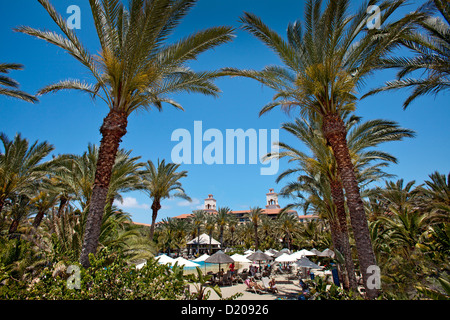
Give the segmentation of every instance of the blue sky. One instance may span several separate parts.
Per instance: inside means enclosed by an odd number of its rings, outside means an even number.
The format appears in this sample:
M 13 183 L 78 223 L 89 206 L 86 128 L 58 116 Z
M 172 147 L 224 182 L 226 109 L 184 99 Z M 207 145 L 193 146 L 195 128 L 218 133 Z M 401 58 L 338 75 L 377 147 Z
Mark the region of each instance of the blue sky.
M 281 123 L 291 120 L 288 116 L 277 110 L 258 118 L 259 109 L 270 101 L 273 95 L 272 91 L 249 79 L 225 78 L 216 81 L 222 91 L 220 98 L 181 94 L 172 97 L 186 109 L 182 112 L 168 106 L 161 113 L 156 111 L 142 112 L 132 115 L 129 120 L 128 132 L 120 147 L 133 150 L 132 154 L 145 160 L 170 159 L 172 148 L 178 143 L 171 140 L 172 131 L 181 128 L 193 133 L 194 121 L 202 121 L 203 131 L 212 128 L 220 130 L 225 137 L 225 129 L 278 129 Z M 356 114 L 365 120 L 381 118 L 397 121 L 402 126 L 416 131 L 417 138 L 383 145 L 382 150 L 392 153 L 400 162 L 387 168 L 388 172 L 408 181 L 415 180 L 420 184 L 434 171 L 449 173 L 450 140 L 448 94 L 420 98 L 413 103 L 406 112 L 401 109 L 408 91 L 398 91 L 374 96 L 359 102 Z M 30 140 L 48 141 L 55 146 L 55 153 L 83 153 L 89 143 L 99 144 L 100 138 L 99 128 L 108 108 L 100 101 L 93 102 L 88 96 L 73 92 L 61 92 L 41 97 L 39 104 L 35 105 L 0 96 L 1 131 L 12 137 L 17 131 Z M 88 75 L 85 69 L 69 55 L 49 44 L 22 34 L 12 32 L 12 28 L 22 25 L 56 30 L 53 22 L 37 1 L 26 0 L 22 1 L 2 1 L 0 13 L 0 34 L 2 45 L 0 52 L 0 61 L 25 64 L 25 71 L 12 71 L 11 76 L 21 83 L 21 89 L 33 93 L 45 85 L 67 78 L 87 79 Z M 261 164 L 223 165 L 190 164 L 181 166 L 190 173 L 183 183 L 184 188 L 193 200 L 191 204 L 179 199 L 165 200 L 158 219 L 189 213 L 200 206 L 209 193 L 213 194 L 219 206 L 227 206 L 235 210 L 242 210 L 254 206 L 265 206 L 265 194 L 272 187 L 277 191 L 284 185 L 274 183 L 277 175 L 267 176 L 260 175 Z M 238 20 L 244 11 L 252 12 L 261 17 L 264 22 L 284 36 L 287 24 L 303 17 L 303 1 L 285 0 L 200 0 L 183 21 L 171 39 L 174 40 L 210 26 L 223 25 L 239 26 Z M 277 57 L 267 48 L 245 31 L 237 29 L 234 41 L 202 55 L 190 66 L 196 70 L 208 70 L 229 67 L 260 69 L 267 65 L 279 64 Z M 69 17 L 65 10 L 71 5 L 78 5 L 81 9 L 81 30 L 76 31 L 92 53 L 97 53 L 99 49 L 87 1 L 73 0 L 52 0 L 53 4 L 62 15 Z M 125 201 L 122 207 L 132 214 L 134 221 L 146 223 L 151 222 L 150 201 L 143 193 L 134 192 L 124 195 Z M 362 92 L 393 78 L 394 73 L 385 71 L 374 75 Z M 281 130 L 280 140 L 304 149 L 304 147 Z M 400 15 L 413 10 L 423 1 L 411 1 L 410 5 L 402 9 Z M 288 168 L 288 164 L 281 160 L 279 173 Z M 280 204 L 285 206 L 289 202 L 280 198 Z

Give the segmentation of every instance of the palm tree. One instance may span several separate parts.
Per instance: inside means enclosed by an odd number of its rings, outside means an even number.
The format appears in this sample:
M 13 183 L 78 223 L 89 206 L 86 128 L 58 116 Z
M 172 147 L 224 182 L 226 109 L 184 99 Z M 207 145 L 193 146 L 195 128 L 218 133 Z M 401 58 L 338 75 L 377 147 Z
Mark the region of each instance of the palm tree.
M 230 219 L 230 215 L 231 209 L 228 207 L 219 207 L 217 211 L 217 215 L 215 216 L 216 224 L 218 225 L 219 229 L 219 240 L 221 244 L 222 248 L 224 246 L 223 237 L 224 229 Z
M 43 161 L 55 148 L 47 142 L 38 143 L 37 141 L 30 145 L 28 140 L 22 138 L 20 134 L 16 134 L 14 140 L 10 140 L 3 132 L 0 136 L 0 140 L 2 144 L 2 153 L 0 153 L 0 212 L 1 212 L 7 199 L 14 195 L 31 193 L 35 184 L 43 180 L 55 165 L 55 161 Z
M 236 231 L 238 225 L 238 221 L 236 217 L 233 215 L 231 215 L 229 220 L 228 223 L 228 230 L 230 234 L 230 245 L 233 246 L 234 246 L 235 242 L 234 241 L 234 235 Z
M 22 91 L 18 90 L 19 83 L 13 79 L 9 77 L 2 75 L 1 74 L 8 74 L 10 70 L 22 70 L 24 65 L 12 63 L 0 63 L 0 96 L 1 95 L 7 96 L 15 98 L 34 103 L 38 102 L 38 99 L 34 96 Z
M 191 201 L 190 197 L 186 195 L 181 183 L 179 180 L 182 178 L 187 177 L 187 171 L 183 171 L 177 172 L 181 164 L 168 163 L 166 164 L 165 160 L 158 161 L 156 165 L 150 160 L 148 160 L 142 173 L 142 187 L 146 194 L 153 200 L 151 208 L 152 210 L 152 222 L 150 230 L 150 239 L 153 239 L 155 224 L 158 212 L 161 208 L 161 200 L 171 197 L 179 197 Z
M 292 183 L 282 190 L 281 194 L 289 194 L 301 190 L 311 196 L 305 204 L 313 204 L 330 223 L 330 230 L 335 248 L 344 255 L 351 288 L 356 289 L 356 281 L 348 234 L 346 204 L 342 182 L 339 176 L 336 162 L 331 149 L 327 144 L 316 122 L 308 123 L 297 118 L 295 123 L 285 123 L 281 127 L 304 143 L 312 153 L 312 156 L 282 142 L 278 143 L 281 151 L 277 153 L 269 154 L 267 158 L 275 157 L 279 158 L 288 157 L 290 162 L 296 161 L 299 167 L 286 170 L 277 178 L 277 182 L 293 173 L 302 172 L 306 174 L 298 177 L 297 183 Z M 395 122 L 384 120 L 374 120 L 361 122 L 361 118 L 353 116 L 346 120 L 347 138 L 352 159 L 360 185 L 366 185 L 371 182 L 387 176 L 380 168 L 386 166 L 388 162 L 397 162 L 396 158 L 385 152 L 372 149 L 383 142 L 398 141 L 406 137 L 413 137 L 415 132 L 401 127 Z
M 316 248 L 319 250 L 321 250 L 329 247 L 327 243 L 325 229 L 324 225 L 322 220 L 313 220 L 300 224 L 298 233 L 300 241 L 298 246 L 311 249 Z
M 11 222 L 8 233 L 9 235 L 13 235 L 17 230 L 19 226 L 20 222 L 28 218 L 31 211 L 30 198 L 25 194 L 18 194 L 11 197 L 11 208 L 10 212 Z
M 284 238 L 286 240 L 288 247 L 289 250 L 291 250 L 291 243 L 293 238 L 293 234 L 297 231 L 299 221 L 297 217 L 289 212 L 284 211 L 277 217 L 278 221 L 278 227 L 282 233 Z
M 434 214 L 433 220 L 438 223 L 441 222 L 449 222 L 450 212 L 450 173 L 447 176 L 438 172 L 434 172 L 429 175 L 430 180 L 426 180 L 425 183 L 426 187 L 417 187 L 426 196 L 426 200 L 428 209 Z
M 402 105 L 405 110 L 417 97 L 429 94 L 437 94 L 442 91 L 450 90 L 450 69 L 449 65 L 450 57 L 450 12 L 448 0 L 431 0 L 418 9 L 418 13 L 422 13 L 423 17 L 416 22 L 420 28 L 420 32 L 417 30 L 405 35 L 400 41 L 403 46 L 411 51 L 415 55 L 412 57 L 395 57 L 383 59 L 380 64 L 380 68 L 387 69 L 399 69 L 396 80 L 386 82 L 384 86 L 374 89 L 367 93 L 364 97 L 381 92 L 406 88 L 413 88 L 412 92 Z M 427 76 L 420 79 L 410 78 L 406 77 L 416 71 L 420 71 Z M 441 17 L 432 15 L 437 12 L 440 13 Z
M 209 215 L 206 211 L 202 210 L 195 210 L 190 218 L 192 225 L 193 229 L 196 230 L 197 238 L 197 254 L 199 253 L 200 245 L 200 231 L 202 226 L 204 225 L 208 215 Z
M 216 221 L 215 217 L 211 215 L 207 215 L 205 223 L 205 229 L 209 236 L 209 255 L 213 254 L 212 253 L 212 239 L 213 233 L 215 229 L 216 225 Z
M 45 214 L 52 208 L 57 204 L 58 198 L 58 194 L 54 192 L 46 191 L 41 191 L 36 194 L 36 196 L 32 198 L 30 202 L 35 208 L 37 212 L 34 219 L 33 224 L 33 228 L 38 228 Z
M 248 213 L 248 217 L 253 227 L 254 235 L 255 246 L 255 250 L 258 250 L 259 248 L 258 226 L 259 221 L 261 220 L 262 212 L 262 208 L 258 207 L 253 207 L 255 208 L 250 208 L 250 212 Z
M 416 245 L 420 242 L 420 237 L 425 231 L 428 226 L 427 218 L 427 214 L 418 210 L 415 210 L 409 207 L 403 207 L 399 210 L 395 208 L 391 207 L 389 216 L 384 216 L 379 218 L 385 225 L 385 229 L 388 230 L 390 240 L 394 241 L 398 247 L 401 248 L 405 255 L 405 257 L 409 257 L 412 251 L 416 249 Z
M 64 207 L 68 206 L 71 201 L 77 202 L 82 211 L 88 211 L 93 191 L 92 188 L 95 178 L 96 166 L 99 154 L 99 149 L 96 145 L 89 144 L 87 150 L 81 155 L 63 155 L 57 158 L 58 163 L 60 166 L 52 172 L 52 177 L 56 188 L 60 194 L 60 205 L 58 211 L 58 216 L 63 211 Z M 120 193 L 141 189 L 140 183 L 139 170 L 143 167 L 143 163 L 139 162 L 140 157 L 131 157 L 131 151 L 120 149 L 117 154 L 111 175 L 110 184 L 105 202 L 112 207 L 114 200 L 122 201 Z
M 400 179 L 396 181 L 387 181 L 384 189 L 378 188 L 378 196 L 385 204 L 389 210 L 395 209 L 398 212 L 403 212 L 407 209 L 411 209 L 415 207 L 417 203 L 417 198 L 420 194 L 419 189 L 414 188 L 415 180 L 409 182 L 404 185 L 404 179 Z
M 115 162 L 112 170 L 110 184 L 107 199 L 107 203 L 112 207 L 114 200 L 122 201 L 122 198 L 121 194 L 131 191 L 139 190 L 142 188 L 140 178 L 141 169 L 144 167 L 144 163 L 140 162 L 140 157 L 136 156 L 136 157 L 131 156 L 131 150 L 120 149 L 117 154 Z M 94 147 L 94 153 L 98 158 L 98 148 Z
M 274 219 L 271 218 L 266 215 L 262 215 L 260 218 L 260 229 L 263 236 L 264 241 L 263 239 L 261 246 L 265 249 L 273 248 L 277 243 L 277 239 L 281 238 L 277 236 L 277 226 Z
M 39 0 L 63 34 L 26 27 L 15 28 L 17 31 L 42 39 L 63 49 L 85 66 L 95 81 L 93 84 L 80 80 L 65 80 L 46 86 L 39 91 L 40 95 L 61 90 L 79 90 L 101 99 L 107 104 L 109 111 L 100 129 L 102 136 L 87 224 L 84 237 L 83 250 L 80 261 L 83 266 L 89 266 L 89 253 L 96 253 L 100 228 L 113 166 L 121 138 L 126 134 L 129 115 L 138 110 L 148 110 L 152 106 L 162 111 L 162 103 L 168 103 L 182 110 L 180 105 L 167 96 L 177 92 L 200 93 L 217 97 L 219 90 L 212 81 L 218 74 L 214 72 L 194 72 L 186 66 L 187 61 L 196 59 L 199 54 L 231 40 L 232 36 L 232 27 L 214 27 L 198 32 L 175 43 L 165 44 L 170 35 L 196 1 L 192 0 L 130 0 L 128 8 L 118 0 L 97 1 L 91 0 L 89 2 L 97 34 L 101 47 L 97 56 L 91 54 L 67 25 L 65 20 L 47 0 Z
M 157 227 L 158 246 L 160 250 L 163 250 L 169 254 L 170 254 L 171 248 L 175 247 L 174 242 L 176 241 L 174 236 L 175 234 L 175 220 L 177 219 L 171 218 L 166 218 L 161 220 L 161 222 Z
M 322 0 L 310 0 L 306 3 L 304 25 L 299 21 L 289 24 L 287 30 L 287 41 L 262 22 L 260 18 L 248 12 L 241 19 L 244 28 L 260 40 L 277 54 L 286 67 L 269 66 L 261 71 L 228 69 L 224 69 L 224 73 L 233 76 L 243 76 L 252 78 L 274 89 L 276 93 L 272 102 L 262 108 L 260 115 L 280 105 L 286 111 L 298 106 L 300 114 L 320 123 L 323 135 L 331 147 L 336 161 L 340 177 L 344 186 L 362 272 L 365 284 L 370 275 L 365 270 L 372 265 L 376 265 L 360 191 L 348 148 L 345 124 L 341 115 L 355 110 L 357 98 L 355 92 L 376 67 L 380 60 L 396 46 L 398 38 L 410 27 L 407 21 L 402 20 L 389 24 L 384 23 L 404 1 L 371 1 L 362 5 L 358 12 L 352 15 L 348 12 L 350 0 L 329 1 L 322 12 Z M 370 15 L 367 10 L 369 4 L 379 6 L 381 13 L 380 22 L 384 30 L 367 30 L 366 26 Z M 376 298 L 378 291 L 366 288 L 368 298 Z

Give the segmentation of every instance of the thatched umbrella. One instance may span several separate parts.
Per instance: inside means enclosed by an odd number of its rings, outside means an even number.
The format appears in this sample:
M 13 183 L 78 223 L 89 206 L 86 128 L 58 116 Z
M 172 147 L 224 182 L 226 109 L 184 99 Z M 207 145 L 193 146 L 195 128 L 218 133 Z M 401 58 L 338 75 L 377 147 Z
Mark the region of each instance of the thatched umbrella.
M 325 248 L 325 250 L 321 252 L 320 256 L 325 257 L 327 257 L 334 258 L 335 254 L 334 251 L 331 250 L 327 248 L 326 250 Z
M 313 269 L 320 269 L 321 267 L 311 261 L 307 258 L 305 257 L 303 257 L 296 262 L 294 263 L 296 264 L 300 267 L 308 268 Z
M 266 254 L 259 250 L 257 251 L 246 258 L 252 261 L 257 261 L 259 262 L 259 266 L 261 266 L 261 261 L 267 261 L 272 260 L 274 259 L 270 256 Z
M 289 254 L 291 253 L 289 249 L 285 248 L 284 248 L 273 255 L 273 258 L 277 258 L 283 254 L 284 253 Z
M 209 257 L 205 260 L 203 260 L 207 263 L 219 264 L 219 273 L 220 271 L 220 265 L 223 264 L 234 263 L 234 260 L 229 256 L 222 251 L 220 250 L 218 251 Z

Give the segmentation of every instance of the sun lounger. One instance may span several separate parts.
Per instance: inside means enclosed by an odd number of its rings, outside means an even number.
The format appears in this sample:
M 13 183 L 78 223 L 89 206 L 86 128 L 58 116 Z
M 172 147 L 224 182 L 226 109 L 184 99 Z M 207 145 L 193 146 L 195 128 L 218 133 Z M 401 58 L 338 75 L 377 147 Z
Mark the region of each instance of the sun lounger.
M 269 292 L 275 293 L 277 290 L 276 288 L 270 285 L 270 281 L 269 278 L 265 277 L 261 278 L 264 290 L 268 291 Z
M 289 272 L 285 270 L 283 270 L 279 265 L 275 271 L 275 274 L 289 274 Z
M 264 277 L 260 280 L 262 280 L 262 285 L 264 289 L 264 290 L 269 291 L 270 291 L 269 278 L 265 277 Z
M 231 274 L 232 273 L 228 271 L 227 273 L 223 275 L 222 281 L 222 285 L 232 285 Z
M 250 280 L 248 279 L 243 282 L 246 284 L 247 288 L 245 289 L 254 293 L 260 294 L 264 293 L 264 291 L 256 286 L 254 286 L 250 284 Z

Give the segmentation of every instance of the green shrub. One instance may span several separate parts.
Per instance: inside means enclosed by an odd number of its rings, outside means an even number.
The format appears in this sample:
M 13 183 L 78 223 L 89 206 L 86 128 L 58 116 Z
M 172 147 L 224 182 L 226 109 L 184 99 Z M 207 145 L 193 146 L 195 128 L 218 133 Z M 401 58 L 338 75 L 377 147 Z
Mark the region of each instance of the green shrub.
M 139 270 L 127 264 L 122 256 L 104 251 L 99 254 L 97 260 L 91 256 L 91 267 L 85 269 L 78 265 L 80 278 L 80 289 L 69 288 L 68 283 L 72 283 L 75 274 L 70 274 L 66 271 L 68 266 L 62 263 L 56 264 L 51 268 L 46 268 L 36 282 L 29 287 L 26 295 L 28 299 L 63 300 L 93 299 L 98 300 L 128 300 L 179 299 L 183 296 L 185 283 L 179 272 L 172 271 L 168 266 L 159 264 L 153 259 L 149 260 L 145 266 Z

